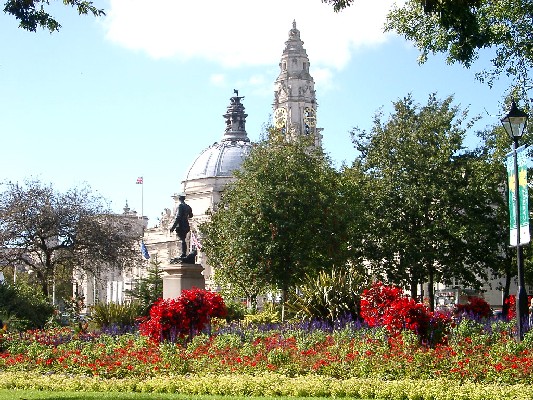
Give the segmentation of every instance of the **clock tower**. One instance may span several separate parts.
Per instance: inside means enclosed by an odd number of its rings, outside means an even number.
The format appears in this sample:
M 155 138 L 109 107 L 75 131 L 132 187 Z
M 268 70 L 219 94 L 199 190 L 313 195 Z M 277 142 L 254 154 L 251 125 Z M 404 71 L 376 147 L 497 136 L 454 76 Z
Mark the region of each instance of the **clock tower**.
M 282 131 L 287 139 L 305 135 L 314 135 L 316 146 L 321 146 L 322 129 L 316 127 L 317 118 L 316 117 L 317 105 L 313 79 L 309 72 L 310 62 L 302 41 L 300 37 L 300 31 L 295 27 L 297 22 L 293 21 L 293 26 L 289 33 L 289 39 L 285 42 L 285 46 L 280 63 L 280 72 L 275 82 L 275 97 L 273 105 L 273 125 Z

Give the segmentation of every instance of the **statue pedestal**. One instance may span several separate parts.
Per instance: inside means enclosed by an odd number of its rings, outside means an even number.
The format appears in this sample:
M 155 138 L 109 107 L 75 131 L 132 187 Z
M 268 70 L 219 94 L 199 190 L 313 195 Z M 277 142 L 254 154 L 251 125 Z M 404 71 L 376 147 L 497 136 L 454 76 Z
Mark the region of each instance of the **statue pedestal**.
M 165 274 L 163 277 L 163 299 L 169 299 L 178 298 L 183 290 L 187 290 L 195 287 L 201 289 L 205 289 L 205 280 L 202 274 L 203 268 L 200 264 L 179 263 L 166 264 L 162 269 Z

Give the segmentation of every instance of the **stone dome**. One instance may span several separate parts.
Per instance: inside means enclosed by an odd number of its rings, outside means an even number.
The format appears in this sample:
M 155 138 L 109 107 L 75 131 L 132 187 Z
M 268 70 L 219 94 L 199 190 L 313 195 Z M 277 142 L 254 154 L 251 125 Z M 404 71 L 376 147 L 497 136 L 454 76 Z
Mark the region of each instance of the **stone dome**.
M 189 181 L 203 178 L 232 177 L 235 170 L 239 169 L 243 161 L 248 155 L 252 146 L 245 129 L 245 121 L 247 116 L 244 112 L 244 107 L 240 101 L 245 97 L 239 97 L 236 90 L 237 96 L 231 97 L 227 112 L 223 116 L 226 122 L 226 129 L 223 137 L 221 141 L 215 143 L 203 151 L 193 162 L 186 175 L 185 181 Z
M 242 162 L 249 153 L 252 145 L 249 141 L 235 140 L 224 140 L 219 143 L 215 143 L 206 149 L 198 156 L 189 169 L 185 179 L 188 181 L 197 179 L 215 177 L 231 177 L 234 171 L 240 168 Z

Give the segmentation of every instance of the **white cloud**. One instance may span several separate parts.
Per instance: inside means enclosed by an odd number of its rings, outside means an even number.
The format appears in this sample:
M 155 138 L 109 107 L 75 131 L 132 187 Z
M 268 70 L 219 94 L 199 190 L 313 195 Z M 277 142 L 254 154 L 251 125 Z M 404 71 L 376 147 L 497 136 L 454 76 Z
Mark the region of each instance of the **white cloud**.
M 226 78 L 224 74 L 212 74 L 210 77 L 210 82 L 214 84 L 216 86 L 225 86 L 226 80 Z
M 318 67 L 313 69 L 313 73 L 312 73 L 314 81 L 317 87 L 319 87 L 321 91 L 328 90 L 333 88 L 333 75 L 331 69 L 327 68 L 322 68 Z
M 272 65 L 281 55 L 284 43 L 295 19 L 305 47 L 314 67 L 341 69 L 347 64 L 355 47 L 379 45 L 388 38 L 382 31 L 386 13 L 391 6 L 391 1 L 359 0 L 341 13 L 334 13 L 332 6 L 317 0 L 205 0 L 201 1 L 151 0 L 111 0 L 105 23 L 108 40 L 130 49 L 143 52 L 154 58 L 206 59 L 227 67 L 263 65 Z

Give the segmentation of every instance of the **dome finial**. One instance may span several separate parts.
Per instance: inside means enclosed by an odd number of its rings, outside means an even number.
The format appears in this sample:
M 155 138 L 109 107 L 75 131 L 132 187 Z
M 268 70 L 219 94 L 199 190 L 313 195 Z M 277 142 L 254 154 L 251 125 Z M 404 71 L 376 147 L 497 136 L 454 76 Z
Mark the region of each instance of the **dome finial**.
M 233 91 L 236 96 L 230 97 L 230 104 L 227 109 L 227 112 L 223 116 L 226 122 L 226 127 L 224 136 L 222 140 L 236 140 L 249 141 L 245 128 L 246 117 L 249 116 L 244 111 L 244 107 L 241 101 L 245 97 L 238 95 L 239 90 L 235 89 Z
M 296 29 L 296 22 L 297 21 L 293 20 L 293 29 Z

